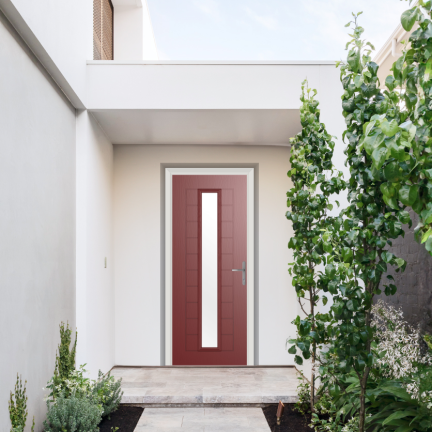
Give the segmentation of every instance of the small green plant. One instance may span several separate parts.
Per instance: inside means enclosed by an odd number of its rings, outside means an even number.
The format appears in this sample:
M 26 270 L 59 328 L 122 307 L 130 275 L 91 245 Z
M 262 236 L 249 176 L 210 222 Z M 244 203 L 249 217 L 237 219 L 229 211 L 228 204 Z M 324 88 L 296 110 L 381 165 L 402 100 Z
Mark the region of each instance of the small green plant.
M 53 377 L 46 387 L 52 390 L 49 396 L 55 399 L 59 393 L 67 388 L 67 381 L 70 380 L 74 373 L 76 373 L 75 368 L 75 360 L 77 340 L 77 331 L 75 337 L 75 341 L 71 349 L 72 335 L 72 330 L 62 322 L 60 325 L 60 343 L 56 357 L 56 364 Z
M 297 387 L 297 392 L 299 400 L 294 406 L 294 410 L 305 416 L 311 412 L 310 397 L 310 385 L 303 377 L 299 377 L 299 383 Z
M 99 370 L 98 379 L 94 384 L 92 389 L 92 393 L 95 399 L 98 400 L 102 407 L 103 411 L 102 416 L 106 416 L 110 414 L 116 410 L 120 404 L 123 393 L 121 390 L 121 379 L 116 381 L 113 376 L 111 376 L 109 372 L 106 376 Z
M 315 405 L 315 411 L 312 415 L 310 427 L 316 432 L 341 432 L 343 427 L 343 423 L 341 418 L 341 414 L 336 407 L 332 398 L 327 392 L 321 390 L 321 394 Z
M 28 414 L 27 406 L 27 402 L 28 398 L 26 394 L 26 388 L 27 380 L 23 385 L 21 377 L 17 373 L 17 380 L 15 386 L 15 393 L 10 392 L 9 408 L 9 412 L 11 424 L 12 427 L 11 432 L 20 432 L 24 431 Z M 34 417 L 33 419 L 32 432 L 34 429 Z
M 61 380 L 58 379 L 58 376 L 53 376 L 46 386 L 51 390 L 49 397 L 53 400 L 61 393 L 63 393 L 65 397 L 71 396 L 72 395 L 76 397 L 86 397 L 91 394 L 92 390 L 92 384 L 89 378 L 86 378 L 84 375 L 87 371 L 84 364 L 80 366 L 77 370 L 72 371 L 67 379 Z
M 44 432 L 99 432 L 98 425 L 101 421 L 103 408 L 90 398 L 78 398 L 74 396 L 66 397 L 63 393 L 59 394 L 54 402 L 49 400 L 47 402 L 47 418 L 44 422 Z

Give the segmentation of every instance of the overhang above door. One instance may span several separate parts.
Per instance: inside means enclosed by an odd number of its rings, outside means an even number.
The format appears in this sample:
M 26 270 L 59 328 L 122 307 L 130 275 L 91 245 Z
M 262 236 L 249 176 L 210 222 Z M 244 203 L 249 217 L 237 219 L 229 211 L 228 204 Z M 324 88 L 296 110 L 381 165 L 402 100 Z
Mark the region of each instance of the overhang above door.
M 166 110 L 154 110 L 120 109 L 118 110 L 92 110 L 93 114 L 104 130 L 113 144 L 178 144 L 253 145 L 289 145 L 289 139 L 301 130 L 299 110 L 295 109 L 244 109 L 236 110 L 232 109 Z

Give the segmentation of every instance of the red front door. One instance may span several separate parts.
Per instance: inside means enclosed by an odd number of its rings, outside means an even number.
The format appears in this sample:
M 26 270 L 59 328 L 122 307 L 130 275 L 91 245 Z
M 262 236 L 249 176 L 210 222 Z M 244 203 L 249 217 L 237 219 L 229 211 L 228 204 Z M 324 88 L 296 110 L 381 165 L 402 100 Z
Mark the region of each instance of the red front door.
M 247 230 L 247 179 L 245 175 L 173 175 L 173 356 L 173 365 L 247 365 L 247 282 L 246 278 Z

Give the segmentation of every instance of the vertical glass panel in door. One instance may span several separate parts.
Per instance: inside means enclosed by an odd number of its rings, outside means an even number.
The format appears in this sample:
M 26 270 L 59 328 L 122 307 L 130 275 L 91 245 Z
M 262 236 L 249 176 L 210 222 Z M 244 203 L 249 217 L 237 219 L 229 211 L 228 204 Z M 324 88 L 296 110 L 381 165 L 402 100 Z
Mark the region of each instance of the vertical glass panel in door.
M 216 348 L 218 345 L 218 193 L 202 193 L 202 257 L 201 279 L 202 295 L 202 348 Z

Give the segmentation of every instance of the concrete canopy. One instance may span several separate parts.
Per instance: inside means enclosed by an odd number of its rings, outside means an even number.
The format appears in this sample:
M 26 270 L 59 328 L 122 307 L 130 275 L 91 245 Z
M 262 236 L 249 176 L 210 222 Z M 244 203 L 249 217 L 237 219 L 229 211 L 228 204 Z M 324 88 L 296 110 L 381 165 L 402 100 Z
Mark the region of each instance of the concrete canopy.
M 301 130 L 299 115 L 301 84 L 308 77 L 310 87 L 318 89 L 319 93 L 324 93 L 338 84 L 338 74 L 333 62 L 169 62 L 165 61 L 143 62 L 116 62 L 90 61 L 87 67 L 88 86 L 87 97 L 87 107 L 100 124 L 113 144 L 231 144 L 262 145 L 289 145 L 289 139 Z

